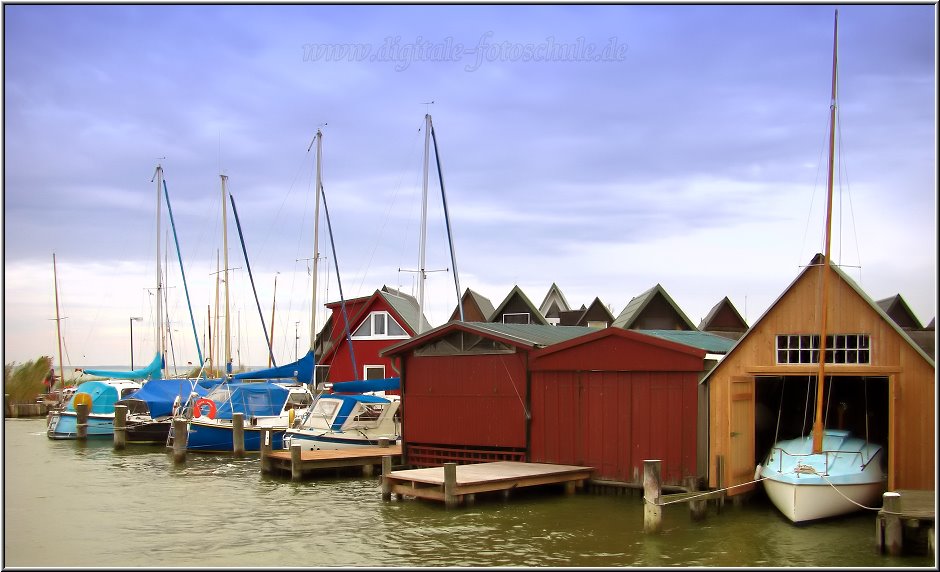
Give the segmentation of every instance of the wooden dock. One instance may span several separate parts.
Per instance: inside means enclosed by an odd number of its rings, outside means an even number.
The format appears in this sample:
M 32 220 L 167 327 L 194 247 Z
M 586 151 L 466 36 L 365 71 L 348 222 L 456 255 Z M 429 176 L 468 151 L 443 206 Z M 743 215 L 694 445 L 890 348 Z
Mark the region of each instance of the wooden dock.
M 508 461 L 458 465 L 450 463 L 437 467 L 391 471 L 389 466 L 383 464 L 383 498 L 389 501 L 394 494 L 444 502 L 449 507 L 464 503 L 469 504 L 473 502 L 476 494 L 501 491 L 506 495 L 514 488 L 561 483 L 565 483 L 566 493 L 571 494 L 591 477 L 594 468 L 589 467 Z
M 935 490 L 900 490 L 883 493 L 883 508 L 878 513 L 876 524 L 876 544 L 880 552 L 895 555 L 907 553 L 922 553 L 935 554 Z
M 383 465 L 383 458 L 388 458 L 388 462 L 401 457 L 401 445 L 390 445 L 386 447 L 355 447 L 333 450 L 301 451 L 299 446 L 294 447 L 289 451 L 262 451 L 261 473 L 283 473 L 291 475 L 292 480 L 298 480 L 317 474 L 322 474 L 327 469 L 338 469 L 350 467 L 361 467 L 363 476 L 373 476 L 374 467 Z

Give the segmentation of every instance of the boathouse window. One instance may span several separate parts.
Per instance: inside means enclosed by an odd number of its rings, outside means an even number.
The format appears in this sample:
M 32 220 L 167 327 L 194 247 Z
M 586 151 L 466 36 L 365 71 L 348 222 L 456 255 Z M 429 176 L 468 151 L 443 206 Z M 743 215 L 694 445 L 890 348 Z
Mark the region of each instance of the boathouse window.
M 834 334 L 826 336 L 826 364 L 870 364 L 870 336 L 866 334 Z M 819 335 L 777 335 L 777 364 L 817 364 L 819 360 Z
M 385 379 L 385 365 L 364 365 L 364 380 Z
M 502 315 L 503 323 L 512 324 L 530 324 L 530 313 L 507 313 Z
M 386 311 L 375 311 L 370 314 L 355 331 L 351 337 L 358 339 L 378 339 L 401 338 L 406 338 L 409 336 L 402 327 Z

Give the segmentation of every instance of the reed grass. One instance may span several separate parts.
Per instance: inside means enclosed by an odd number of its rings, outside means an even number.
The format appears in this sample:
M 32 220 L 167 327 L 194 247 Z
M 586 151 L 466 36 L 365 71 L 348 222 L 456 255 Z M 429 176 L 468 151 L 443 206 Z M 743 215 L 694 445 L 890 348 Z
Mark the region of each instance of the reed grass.
M 53 364 L 52 357 L 43 356 L 38 359 L 17 365 L 15 361 L 4 365 L 4 393 L 11 402 L 24 403 L 34 403 L 38 395 L 46 393 L 44 381 L 48 376 Z

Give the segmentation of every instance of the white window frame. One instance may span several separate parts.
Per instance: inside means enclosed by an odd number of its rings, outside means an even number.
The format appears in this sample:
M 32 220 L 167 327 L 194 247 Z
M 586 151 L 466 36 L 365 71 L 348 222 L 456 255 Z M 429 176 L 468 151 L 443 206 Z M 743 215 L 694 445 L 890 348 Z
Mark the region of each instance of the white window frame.
M 826 364 L 839 365 L 870 365 L 872 349 L 870 334 L 852 333 L 850 334 L 828 334 L 826 344 Z M 819 334 L 798 334 L 794 335 L 778 334 L 775 339 L 775 347 L 776 361 L 777 365 L 809 365 L 818 364 L 819 358 Z
M 386 379 L 385 370 L 386 370 L 385 365 L 363 365 L 363 375 L 362 379 L 365 380 L 371 379 L 368 377 L 369 370 L 381 370 L 381 375 L 377 378 L 371 378 L 374 379 Z
M 532 324 L 532 317 L 530 313 L 526 312 L 520 312 L 518 313 L 504 313 L 502 316 L 502 321 L 505 325 L 505 323 L 516 324 L 521 324 L 521 322 L 506 322 L 506 316 L 526 316 L 526 320 L 525 324 Z
M 369 339 L 407 339 L 410 337 L 405 329 L 387 311 L 373 311 L 358 325 L 351 337 L 358 340 Z M 394 324 L 404 332 L 404 334 L 392 335 L 388 333 L 390 323 Z M 367 321 L 369 321 L 370 335 L 362 335 L 357 333 Z M 384 327 L 384 332 L 381 334 L 376 334 L 376 325 L 382 320 Z

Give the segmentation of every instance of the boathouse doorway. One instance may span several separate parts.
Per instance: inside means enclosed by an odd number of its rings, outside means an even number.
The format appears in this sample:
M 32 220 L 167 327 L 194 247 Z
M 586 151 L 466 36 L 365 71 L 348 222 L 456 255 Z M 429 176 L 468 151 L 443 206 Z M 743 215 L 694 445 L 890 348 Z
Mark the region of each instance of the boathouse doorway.
M 755 455 L 754 466 L 760 463 L 777 440 L 795 438 L 812 433 L 816 395 L 816 376 L 756 376 L 755 381 L 754 423 L 755 427 Z M 854 435 L 882 446 L 888 459 L 889 431 L 889 378 L 884 376 L 827 375 L 824 402 L 824 427 L 848 430 Z

